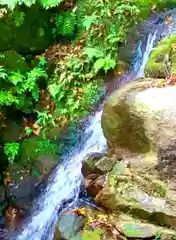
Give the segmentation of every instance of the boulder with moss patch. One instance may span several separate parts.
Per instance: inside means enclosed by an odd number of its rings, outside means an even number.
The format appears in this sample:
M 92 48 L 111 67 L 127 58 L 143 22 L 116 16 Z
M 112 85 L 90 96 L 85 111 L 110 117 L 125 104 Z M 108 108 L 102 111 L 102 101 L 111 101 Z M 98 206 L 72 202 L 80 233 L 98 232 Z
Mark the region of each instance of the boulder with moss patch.
M 127 84 L 114 92 L 106 102 L 105 101 L 102 117 L 102 125 L 104 134 L 107 139 L 108 144 L 110 148 L 125 149 L 133 153 L 138 153 L 140 154 L 150 152 L 151 150 L 156 151 L 159 149 L 166 149 L 176 142 L 176 106 L 172 103 L 176 101 L 176 86 L 170 86 L 161 88 L 157 87 L 151 87 L 153 79 L 138 79 Z
M 127 163 L 125 161 L 117 163 L 113 170 L 108 174 L 108 179 L 102 190 L 96 195 L 95 199 L 96 203 L 105 207 L 114 212 L 122 212 L 130 214 L 135 217 L 145 220 L 145 221 L 157 223 L 158 225 L 162 226 L 164 225 L 168 227 L 176 228 L 176 210 L 174 196 L 176 193 L 175 191 L 173 192 L 169 185 L 164 182 L 159 180 L 159 176 L 157 174 L 152 176 L 147 173 L 145 168 L 145 173 L 141 171 L 142 166 L 145 166 L 144 162 L 139 168 L 133 167 L 129 167 Z

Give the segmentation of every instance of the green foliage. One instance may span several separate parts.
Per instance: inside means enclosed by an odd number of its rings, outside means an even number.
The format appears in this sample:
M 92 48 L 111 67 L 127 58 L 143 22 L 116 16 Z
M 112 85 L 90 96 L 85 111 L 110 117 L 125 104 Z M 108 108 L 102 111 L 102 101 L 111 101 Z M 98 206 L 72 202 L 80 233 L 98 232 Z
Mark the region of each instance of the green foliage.
M 98 59 L 94 64 L 94 68 L 95 72 L 97 72 L 101 69 L 103 69 L 105 72 L 106 74 L 108 70 L 113 69 L 116 65 L 116 61 L 109 56 L 106 56 L 108 57 Z
M 71 240 L 101 240 L 101 236 L 104 232 L 103 230 L 99 228 L 96 228 L 92 231 L 84 230 L 83 233 L 79 234 L 78 234 L 74 237 L 71 238 Z
M 49 82 L 48 89 L 51 95 L 56 102 L 56 116 L 65 117 L 70 120 L 84 116 L 88 112 L 90 105 L 97 102 L 102 88 L 102 82 L 100 79 L 92 80 L 92 78 L 95 74 L 92 68 L 92 72 L 90 72 L 89 65 L 86 60 L 85 64 L 80 58 L 70 57 L 65 67 L 64 72 L 62 64 L 58 64 L 55 75 L 55 78 L 52 78 L 51 82 Z M 85 65 L 87 65 L 87 69 L 85 69 Z
M 42 112 L 36 111 L 38 115 L 38 119 L 37 119 L 36 123 L 39 124 L 39 125 L 44 127 L 50 123 L 54 126 L 55 126 L 55 124 L 53 116 L 46 111 Z
M 10 143 L 6 143 L 4 147 L 5 154 L 7 155 L 8 159 L 11 164 L 13 163 L 16 156 L 18 155 L 20 144 L 16 142 L 12 142 Z
M 47 9 L 58 6 L 59 4 L 63 2 L 63 0 L 40 0 L 40 2 L 43 8 Z
M 43 78 L 47 80 L 47 74 L 45 70 L 37 66 L 25 74 L 23 74 L 17 71 L 18 72 L 10 71 L 6 70 L 2 65 L 0 68 L 0 77 L 3 81 L 1 82 L 0 99 L 0 105 L 7 106 L 9 106 L 13 104 L 18 108 L 22 109 L 25 112 L 29 112 L 31 111 L 32 103 L 32 99 L 37 102 L 39 98 L 39 95 L 38 80 Z M 41 66 L 43 63 L 39 65 Z
M 75 29 L 76 21 L 76 16 L 74 12 L 70 11 L 66 11 L 66 12 L 59 13 L 55 18 L 56 29 L 55 30 L 56 34 L 59 34 L 63 36 L 72 36 Z
M 52 143 L 52 141 L 48 139 L 44 139 L 40 141 L 39 140 L 39 144 L 38 146 L 35 150 L 35 152 L 39 154 L 40 155 L 44 154 L 43 155 L 45 156 L 46 154 L 47 156 L 54 155 L 58 152 L 58 146 L 56 144 Z
M 155 236 L 155 240 L 161 240 L 161 233 L 159 232 L 157 232 Z
M 3 66 L 0 66 L 0 79 L 5 80 L 6 79 L 8 75 L 7 75 L 6 71 Z
M 30 127 L 28 127 L 25 129 L 25 133 L 29 136 L 33 131 Z
M 14 10 L 11 14 L 12 19 L 13 23 L 14 21 L 15 27 L 19 27 L 24 23 L 25 13 L 23 12 L 17 11 L 19 10 Z
M 39 87 L 38 82 L 42 79 L 47 79 L 48 75 L 44 69 L 46 62 L 46 60 L 42 57 L 37 66 L 32 69 L 24 74 L 19 71 L 11 71 L 10 69 L 6 69 L 4 66 L 0 66 L 0 80 L 1 78 L 0 87 L 1 85 L 0 94 L 0 110 L 6 109 L 7 107 L 12 106 L 17 110 L 19 109 L 24 112 L 28 113 L 29 112 L 35 112 L 35 107 L 34 103 L 39 101 Z M 19 143 L 6 143 L 4 149 L 10 163 L 14 163 L 13 162 L 18 154 L 19 148 Z M 42 114 L 38 111 L 39 115 L 38 122 L 45 124 L 46 120 Z M 28 136 L 32 134 L 33 130 L 29 127 L 24 129 Z M 2 113 L 5 114 L 6 110 Z M 50 120 L 52 123 L 51 119 Z
M 8 8 L 12 10 L 17 6 L 24 4 L 25 5 L 28 7 L 30 7 L 38 1 L 35 0 L 1 0 L 0 3 L 2 5 L 7 5 Z M 58 6 L 63 0 L 39 0 L 39 1 L 41 5 L 44 9 L 47 9 Z

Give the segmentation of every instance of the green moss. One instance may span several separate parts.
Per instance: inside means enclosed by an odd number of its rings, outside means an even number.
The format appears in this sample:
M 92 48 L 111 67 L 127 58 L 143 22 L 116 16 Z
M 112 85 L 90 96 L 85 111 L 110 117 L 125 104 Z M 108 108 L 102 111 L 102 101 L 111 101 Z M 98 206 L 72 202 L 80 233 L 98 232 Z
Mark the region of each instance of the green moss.
M 151 55 L 148 60 L 147 65 L 146 63 L 145 74 L 148 76 L 154 77 L 158 77 L 162 78 L 172 74 L 176 73 L 175 66 L 176 65 L 172 64 L 176 62 L 176 55 L 173 49 L 172 45 L 176 43 L 176 35 L 173 35 L 165 38 L 157 44 L 156 48 L 152 51 Z

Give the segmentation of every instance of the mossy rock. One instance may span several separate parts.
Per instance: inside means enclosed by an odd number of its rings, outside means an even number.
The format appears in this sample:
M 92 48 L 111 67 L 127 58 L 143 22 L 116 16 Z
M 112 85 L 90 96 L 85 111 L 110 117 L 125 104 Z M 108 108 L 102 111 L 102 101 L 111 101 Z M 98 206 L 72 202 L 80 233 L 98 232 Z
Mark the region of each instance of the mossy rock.
M 96 195 L 95 200 L 97 204 L 100 204 L 105 207 L 114 212 L 122 212 L 129 213 L 133 216 L 150 222 L 154 222 L 161 226 L 164 225 L 175 228 L 176 226 L 176 208 L 174 204 L 174 201 L 170 195 L 169 191 L 165 192 L 165 196 L 164 196 L 158 192 L 158 187 L 153 187 L 156 183 L 162 187 L 163 182 L 158 179 L 157 180 L 158 176 L 152 176 L 149 179 L 147 173 L 143 175 L 131 168 L 127 171 L 128 168 L 125 170 L 125 161 L 117 164 L 112 171 L 108 176 L 108 180 L 105 184 L 102 190 Z M 113 177 L 113 183 L 112 180 L 112 175 Z M 121 165 L 124 164 L 124 166 Z
M 21 55 L 16 52 L 17 51 L 10 50 L 9 51 L 5 51 L 0 53 L 0 65 L 4 66 L 4 68 L 5 68 L 12 71 L 18 71 L 22 73 L 26 73 L 29 69 L 29 67 L 25 60 L 25 58 Z
M 21 26 L 17 27 L 14 22 L 10 14 L 6 17 L 1 20 L 0 27 L 1 31 L 0 42 L 0 51 L 8 50 L 13 49 L 18 52 L 25 54 L 30 52 L 35 53 L 44 51 L 51 43 L 53 39 L 52 30 L 53 27 L 51 21 L 50 23 L 51 12 L 43 9 L 38 5 L 34 3 L 30 8 L 23 6 L 20 7 L 20 12 L 24 12 L 24 22 Z
M 176 74 L 176 45 L 175 47 L 176 41 L 176 35 L 172 35 L 172 36 L 167 37 L 160 41 L 157 45 L 152 52 L 150 57 L 149 58 L 145 68 L 145 75 L 147 76 L 161 78 L 169 76 L 173 74 Z

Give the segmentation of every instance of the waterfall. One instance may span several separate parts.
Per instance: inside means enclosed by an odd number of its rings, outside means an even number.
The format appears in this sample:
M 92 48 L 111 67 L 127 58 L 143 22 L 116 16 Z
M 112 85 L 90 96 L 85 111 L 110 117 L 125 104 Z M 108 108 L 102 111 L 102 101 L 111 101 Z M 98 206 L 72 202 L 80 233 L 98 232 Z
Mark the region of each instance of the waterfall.
M 91 121 L 89 126 L 84 132 L 82 137 L 87 140 L 85 141 L 81 141 L 79 145 L 72 154 L 72 155 L 69 159 L 65 159 L 57 168 L 53 173 L 50 178 L 44 194 L 37 199 L 36 207 L 21 231 L 16 237 L 11 239 L 20 240 L 40 240 L 44 239 L 51 240 L 53 239 L 53 229 L 54 223 L 56 218 L 57 208 L 61 206 L 64 200 L 69 200 L 73 198 L 78 195 L 79 190 L 82 180 L 81 169 L 81 165 L 83 160 L 87 154 L 95 152 L 103 152 L 106 148 L 106 141 L 103 135 L 101 127 L 101 120 L 102 110 L 95 114 Z M 137 77 L 144 77 L 144 68 L 147 60 L 153 48 L 153 45 L 156 38 L 156 32 L 149 34 L 145 52 L 144 52 L 141 65 L 138 69 Z M 46 230 L 47 232 L 47 237 L 44 237 Z M 81 142 L 84 142 L 84 144 L 80 146 Z
M 154 33 L 150 33 L 148 37 L 146 48 L 146 49 L 143 56 L 142 61 L 142 63 L 139 69 L 137 74 L 137 78 L 142 77 L 144 77 L 144 72 L 145 66 L 152 50 L 153 50 L 154 43 L 156 39 L 157 34 L 157 30 L 156 29 Z

